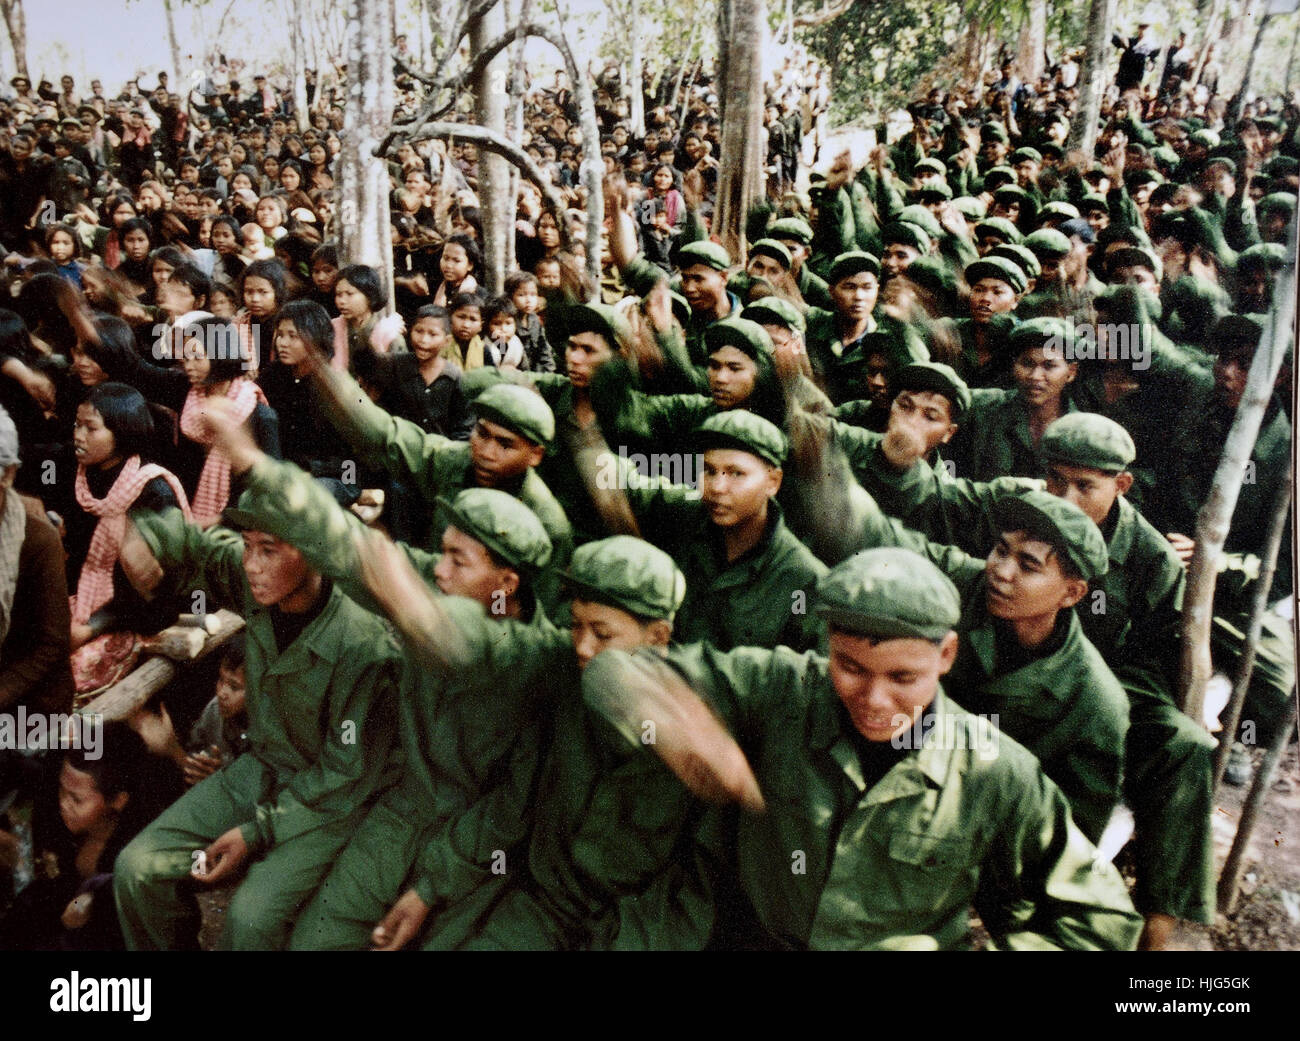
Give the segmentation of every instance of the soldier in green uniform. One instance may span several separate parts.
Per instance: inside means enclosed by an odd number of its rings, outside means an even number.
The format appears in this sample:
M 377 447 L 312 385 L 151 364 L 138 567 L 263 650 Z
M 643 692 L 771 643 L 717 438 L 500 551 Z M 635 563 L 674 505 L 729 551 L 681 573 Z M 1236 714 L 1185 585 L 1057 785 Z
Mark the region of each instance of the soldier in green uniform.
M 1167 940 L 1174 918 L 1213 922 L 1213 854 L 1210 830 L 1213 792 L 1211 755 L 1216 744 L 1203 727 L 1175 707 L 1184 570 L 1166 539 L 1127 501 L 1135 452 L 1131 437 L 1118 423 L 1093 413 L 1072 413 L 1052 423 L 1039 446 L 1048 491 L 1078 505 L 1099 527 L 1108 544 L 1109 567 L 1076 609 L 1085 634 L 1116 674 L 1129 697 L 1130 724 L 1126 739 L 1124 797 L 1136 817 L 1137 905 L 1148 919 L 1142 946 L 1158 948 Z M 880 467 L 872 489 L 882 508 L 931 539 L 977 553 L 995 527 L 994 506 L 1005 494 L 999 483 L 945 480 L 917 458 L 918 443 L 893 458 L 901 473 Z
M 468 443 L 450 440 L 388 413 L 373 402 L 349 375 L 319 364 L 311 376 L 324 413 L 367 464 L 385 468 L 397 480 L 411 487 L 431 509 L 439 498 L 449 498 L 468 487 L 494 488 L 515 496 L 540 519 L 550 538 L 556 562 L 562 564 L 572 552 L 573 532 L 567 514 L 537 471 L 555 437 L 555 415 L 542 397 L 527 388 L 508 384 L 493 387 L 473 399 L 475 423 Z M 441 528 L 435 523 L 424 538 L 422 548 L 433 550 L 440 545 Z M 557 590 L 544 581 L 540 591 L 544 604 L 554 605 Z
M 359 823 L 370 800 L 395 779 L 395 711 L 397 648 L 386 625 L 346 597 L 338 586 L 309 566 L 300 551 L 252 525 L 239 536 L 219 526 L 205 530 L 186 524 L 179 511 L 135 516 L 128 537 L 160 581 L 163 569 L 180 588 L 204 591 L 210 608 L 225 606 L 241 612 L 247 621 L 247 699 L 249 751 L 187 792 L 121 851 L 114 870 L 114 889 L 124 935 L 131 949 L 196 948 L 200 914 L 187 878 L 215 884 L 247 871 L 228 908 L 220 942 L 225 949 L 279 949 L 286 943 L 293 922 Z M 234 512 L 231 522 L 252 521 Z
M 958 654 L 959 593 L 929 562 L 900 549 L 876 549 L 859 554 L 833 569 L 819 585 L 817 611 L 828 623 L 830 656 L 747 648 L 723 654 L 703 645 L 672 653 L 668 662 L 612 650 L 595 659 L 583 676 L 584 697 L 608 716 L 644 757 L 651 751 L 639 744 L 640 692 L 676 691 L 679 703 L 697 690 L 726 721 L 753 767 L 767 811 L 741 814 L 735 846 L 740 883 L 749 906 L 747 920 L 731 928 L 754 946 L 788 948 L 951 949 L 969 941 L 969 908 L 974 903 L 997 948 L 1131 949 L 1139 927 L 1118 872 L 1102 861 L 1071 818 L 1069 803 L 1025 749 L 987 722 L 960 709 L 938 685 Z M 704 745 L 699 757 L 678 754 L 685 778 L 697 780 L 700 759 L 724 778 L 733 772 Z M 656 753 L 689 743 L 695 731 L 664 716 Z M 965 690 L 954 681 L 947 686 L 960 698 Z
M 834 311 L 811 308 L 807 316 L 806 347 L 815 382 L 823 389 L 834 405 L 872 397 L 868 379 L 868 360 L 872 354 L 880 354 L 892 369 L 929 356 L 918 334 L 903 322 L 875 314 L 879 290 L 880 262 L 871 254 L 855 251 L 838 256 L 828 273 Z
M 786 217 L 773 222 L 766 232 L 769 237 L 781 243 L 790 253 L 792 260 L 791 271 L 804 302 L 810 306 L 829 309 L 833 306 L 826 281 L 813 272 L 807 263 L 812 236 L 812 228 L 803 219 L 796 217 Z
M 1014 312 L 1027 288 L 1027 277 L 1019 266 L 1004 258 L 984 258 L 966 266 L 963 277 L 971 290 L 968 316 L 947 323 L 960 345 L 960 354 L 953 366 L 971 387 L 1002 386 L 1008 381 L 1011 360 L 1007 341 L 1018 320 Z
M 972 393 L 971 407 L 952 443 L 951 453 L 958 475 L 981 481 L 1001 476 L 1039 477 L 1037 445 L 1050 422 L 1074 408 L 1068 388 L 1077 376 L 1078 363 L 1066 358 L 1066 327 L 1060 319 L 1047 317 L 1019 323 L 1008 338 L 1013 389 L 979 388 Z
M 693 443 L 699 454 L 698 488 L 650 482 L 631 486 L 626 492 L 646 538 L 670 553 L 688 579 L 686 595 L 674 627 L 680 642 L 704 640 L 723 650 L 736 646 L 789 646 L 802 650 L 815 646 L 819 634 L 806 609 L 813 587 L 827 568 L 787 529 L 777 499 L 788 445 L 784 434 L 768 420 L 737 408 L 711 416 L 697 429 Z

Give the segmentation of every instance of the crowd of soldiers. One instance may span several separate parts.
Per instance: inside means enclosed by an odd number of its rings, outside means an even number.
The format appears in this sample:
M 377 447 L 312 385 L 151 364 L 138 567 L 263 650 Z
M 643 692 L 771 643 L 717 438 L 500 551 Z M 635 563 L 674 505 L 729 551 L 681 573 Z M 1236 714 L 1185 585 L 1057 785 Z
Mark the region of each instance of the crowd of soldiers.
M 626 89 L 611 69 L 596 77 L 602 140 L 585 143 L 566 79 L 529 91 L 524 145 L 572 210 L 522 183 L 504 292 L 487 295 L 473 146 L 406 143 L 391 164 L 397 314 L 390 316 L 381 273 L 338 256 L 332 166 L 341 111 L 322 96 L 306 134 L 262 76 L 251 101 L 214 85 L 199 110 L 160 90 L 73 102 L 73 83 L 43 111 L 20 76 L 4 111 L 0 232 L 14 307 L 0 316 L 0 711 L 67 712 L 126 675 L 152 635 L 186 614 L 231 609 L 245 621 L 241 655 L 222 664 L 212 749 L 176 738 L 212 694 L 186 672 L 127 725 L 107 724 L 103 752 L 0 753 L 0 787 L 31 788 L 36 873 L 0 924 L 5 946 L 195 948 L 200 889 L 230 888 L 219 945 L 239 949 L 945 949 L 970 945 L 972 907 L 992 948 L 1160 949 L 1178 921 L 1213 922 L 1213 759 L 1220 740 L 1263 744 L 1291 725 L 1295 678 L 1289 547 L 1276 570 L 1241 729 L 1216 735 L 1177 705 L 1183 591 L 1197 524 L 1292 250 L 1300 169 L 1300 104 L 1254 101 L 1230 122 L 1214 92 L 1145 82 L 1124 40 L 1119 83 L 1105 98 L 1094 156 L 1065 151 L 1079 98 L 1069 62 L 1026 84 L 1009 63 L 977 85 L 916 100 L 905 135 L 859 156 L 826 148 L 824 73 L 788 60 L 768 88 L 765 196 L 747 217 L 743 257 L 710 236 L 719 167 L 717 96 L 706 74 L 649 103 L 645 134 L 633 134 Z M 1214 607 L 1213 666 L 1231 675 L 1241 652 L 1291 443 L 1290 351 L 1262 423 L 1228 534 Z M 584 239 L 583 148 L 605 160 L 603 241 Z M 1111 863 L 1129 809 L 1131 878 Z M 600 285 L 583 274 L 586 250 L 601 251 Z

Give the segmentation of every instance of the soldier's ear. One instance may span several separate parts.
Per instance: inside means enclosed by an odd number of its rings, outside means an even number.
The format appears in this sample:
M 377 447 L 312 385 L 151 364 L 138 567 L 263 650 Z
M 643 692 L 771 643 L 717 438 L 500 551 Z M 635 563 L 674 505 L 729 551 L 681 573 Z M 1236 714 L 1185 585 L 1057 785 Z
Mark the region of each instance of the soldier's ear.
M 1058 607 L 1064 609 L 1071 608 L 1085 596 L 1088 590 L 1088 582 L 1081 578 L 1066 578 L 1066 587 Z
M 672 633 L 672 623 L 664 619 L 658 619 L 647 623 L 645 631 L 648 645 L 652 646 L 665 647 L 669 644 Z
M 950 631 L 943 638 L 939 646 L 940 661 L 939 674 L 943 675 L 949 672 L 955 660 L 959 645 L 959 639 L 956 631 Z
M 774 498 L 779 491 L 783 480 L 783 470 L 779 467 L 770 467 L 768 471 L 768 488 L 769 498 Z
M 1134 482 L 1134 478 L 1132 472 L 1124 471 L 1116 476 L 1116 490 L 1119 495 L 1126 495 L 1131 488 Z

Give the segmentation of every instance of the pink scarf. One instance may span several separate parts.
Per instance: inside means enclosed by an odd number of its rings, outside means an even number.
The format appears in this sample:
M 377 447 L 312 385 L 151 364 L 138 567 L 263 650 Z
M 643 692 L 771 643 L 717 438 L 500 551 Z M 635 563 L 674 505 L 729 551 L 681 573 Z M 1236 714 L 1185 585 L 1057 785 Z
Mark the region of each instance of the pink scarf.
M 127 512 L 149 482 L 158 477 L 165 479 L 173 490 L 187 521 L 192 518 L 185 493 L 176 477 L 164 468 L 155 464 L 142 465 L 138 454 L 129 458 L 104 499 L 95 499 L 88 486 L 84 465 L 79 464 L 75 487 L 76 502 L 87 512 L 99 518 L 79 578 L 76 593 L 70 600 L 73 623 L 86 624 L 94 613 L 112 600 L 114 592 L 113 571 L 126 530 Z
M 229 459 L 219 449 L 209 448 L 195 493 L 192 508 L 195 523 L 205 529 L 218 522 L 222 512 L 228 504 L 231 474 Z M 213 439 L 204 421 L 204 403 L 207 397 L 195 387 L 191 387 L 180 415 L 180 428 L 183 434 L 194 442 L 207 446 L 212 445 Z M 259 403 L 266 404 L 266 398 L 258 385 L 242 377 L 238 377 L 232 380 L 225 396 L 234 401 L 241 422 L 247 419 Z

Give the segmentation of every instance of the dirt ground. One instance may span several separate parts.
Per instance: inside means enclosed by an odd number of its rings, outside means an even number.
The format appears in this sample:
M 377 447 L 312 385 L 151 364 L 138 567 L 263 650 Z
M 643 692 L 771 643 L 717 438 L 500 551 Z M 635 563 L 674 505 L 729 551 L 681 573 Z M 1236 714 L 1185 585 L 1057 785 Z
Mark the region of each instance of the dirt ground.
M 1300 950 L 1300 747 L 1293 743 L 1278 765 L 1275 778 L 1256 823 L 1245 864 L 1241 893 L 1233 915 L 1218 915 L 1214 926 L 1182 925 L 1177 931 L 1171 948 L 1179 950 Z M 1235 787 L 1222 785 L 1213 821 L 1217 868 L 1221 869 L 1229 851 L 1249 786 Z M 1264 752 L 1258 748 L 1252 755 L 1257 768 Z

